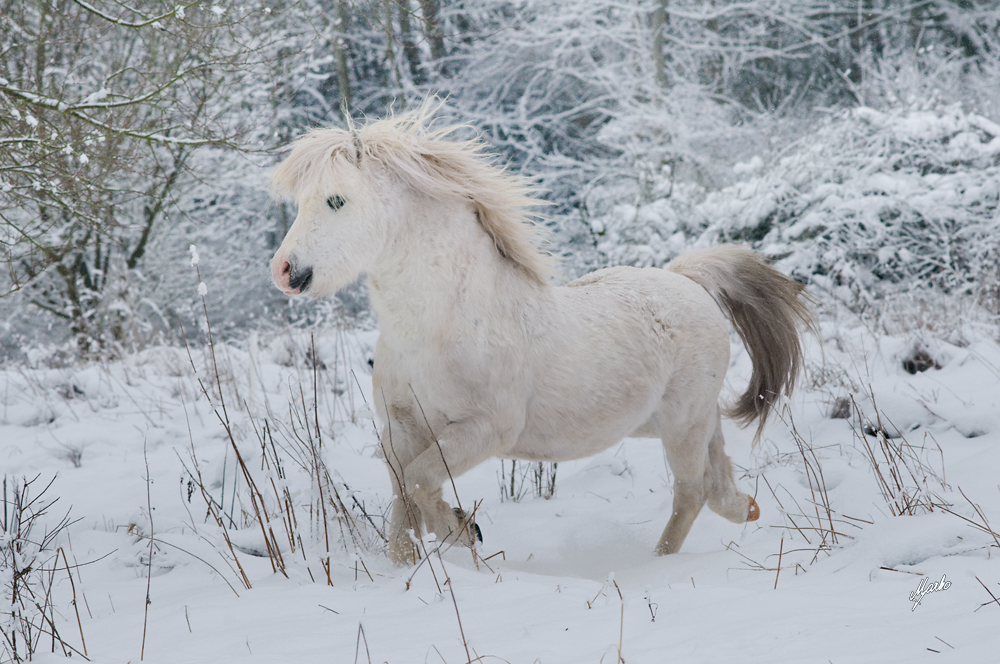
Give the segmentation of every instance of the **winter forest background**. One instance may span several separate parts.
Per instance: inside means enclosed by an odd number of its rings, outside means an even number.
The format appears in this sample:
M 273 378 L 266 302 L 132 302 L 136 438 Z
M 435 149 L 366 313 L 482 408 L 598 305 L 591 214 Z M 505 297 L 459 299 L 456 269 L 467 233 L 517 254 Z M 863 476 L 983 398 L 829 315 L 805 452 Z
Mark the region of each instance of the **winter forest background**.
M 367 318 L 363 286 L 330 303 L 287 302 L 270 284 L 266 263 L 295 214 L 290 202 L 271 199 L 268 177 L 283 145 L 310 126 L 343 124 L 342 107 L 361 119 L 413 107 L 433 93 L 446 100 L 441 113 L 480 132 L 510 169 L 532 178 L 553 206 L 545 211 L 567 278 L 607 264 L 660 265 L 692 245 L 721 241 L 749 242 L 822 296 L 856 313 L 880 317 L 902 293 L 920 309 L 957 308 L 991 318 L 1000 312 L 996 282 L 1000 172 L 1000 3 L 987 1 L 791 0 L 523 0 L 277 0 L 207 4 L 151 0 L 0 0 L 0 239 L 4 267 L 0 292 L 0 351 L 6 359 L 87 357 L 115 356 L 153 344 L 201 339 L 201 306 L 187 248 L 197 244 L 215 330 L 230 339 L 255 329 Z

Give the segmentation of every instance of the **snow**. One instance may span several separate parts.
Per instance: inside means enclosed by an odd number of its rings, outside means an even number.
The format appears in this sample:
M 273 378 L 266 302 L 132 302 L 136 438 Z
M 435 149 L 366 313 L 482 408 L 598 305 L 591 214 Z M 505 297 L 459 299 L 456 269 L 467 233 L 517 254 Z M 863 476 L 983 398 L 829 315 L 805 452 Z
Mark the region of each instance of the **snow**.
M 485 538 L 475 561 L 468 549 L 448 549 L 417 568 L 394 568 L 361 508 L 380 529 L 392 498 L 372 421 L 369 362 L 377 333 L 334 330 L 311 339 L 298 331 L 214 349 L 153 347 L 115 362 L 48 369 L 40 356 L 35 366 L 0 369 L 0 464 L 7 479 L 40 477 L 59 501 L 46 518 L 54 520 L 70 507 L 75 523 L 56 540 L 71 560 L 88 654 L 92 662 L 136 661 L 141 653 L 147 576 L 151 575 L 144 662 L 465 662 L 480 655 L 486 661 L 564 663 L 616 661 L 619 645 L 624 661 L 869 662 L 928 660 L 946 653 L 959 662 L 992 661 L 999 606 L 979 606 L 1000 592 L 995 539 L 966 520 L 983 523 L 959 490 L 978 505 L 995 530 L 1000 521 L 1000 498 L 994 470 L 1000 463 L 1000 345 L 986 337 L 957 346 L 916 333 L 878 336 L 856 324 L 828 321 L 807 345 L 809 373 L 755 450 L 749 432 L 725 422 L 725 435 L 741 488 L 754 492 L 763 516 L 741 527 L 703 510 L 680 554 L 656 558 L 651 552 L 670 510 L 671 478 L 657 441 L 627 440 L 596 457 L 559 465 L 553 498 L 534 497 L 528 477 L 520 501 L 500 500 L 500 462 L 488 462 L 455 480 L 463 506 L 479 502 L 476 514 Z M 935 510 L 892 517 L 866 453 L 883 439 L 860 432 L 881 417 L 890 442 L 912 448 L 913 495 L 936 498 Z M 274 572 L 225 428 L 225 417 L 257 486 L 290 491 L 304 547 L 291 554 L 275 505 L 268 503 L 289 576 Z M 316 518 L 316 482 L 295 460 L 314 414 L 318 414 L 325 462 L 333 484 L 360 524 L 353 539 L 331 518 L 330 580 L 325 584 L 323 530 Z M 230 551 L 190 476 L 194 453 L 207 490 L 238 523 L 227 531 L 253 589 L 242 586 Z M 67 644 L 83 649 L 64 571 L 54 582 L 55 623 Z M 819 529 L 828 517 L 812 504 L 809 468 L 821 468 L 838 542 L 821 547 Z M 734 394 L 749 376 L 749 361 L 736 340 L 727 389 Z M 266 464 L 256 435 L 267 420 L 284 474 Z M 919 347 L 940 366 L 910 375 L 902 365 Z M 833 403 L 846 396 L 858 404 L 853 419 L 830 419 Z M 910 595 L 945 576 L 950 584 L 913 606 Z M 153 513 L 154 555 L 149 561 L 147 489 Z M 38 662 L 60 661 L 44 638 Z M 222 416 L 218 385 L 228 408 Z
M 152 60 L 141 31 L 95 19 L 85 6 L 49 22 L 29 4 L 12 21 L 36 36 L 13 45 L 9 60 L 25 72 L 46 51 L 45 93 L 29 80 L 0 81 L 22 92 L 5 98 L 3 207 L 11 296 L 0 299 L 0 356 L 24 363 L 0 365 L 0 471 L 6 480 L 0 536 L 0 625 L 6 638 L 39 612 L 9 613 L 11 594 L 18 582 L 52 587 L 50 617 L 65 642 L 97 661 L 438 662 L 507 662 L 812 661 L 995 660 L 998 606 L 984 605 L 1000 588 L 995 562 L 1000 520 L 996 237 L 1000 229 L 1000 137 L 994 8 L 979 2 L 937 16 L 928 5 L 856 31 L 850 2 L 816 14 L 813 4 L 773 3 L 735 3 L 707 22 L 700 3 L 670 3 L 662 73 L 651 56 L 650 5 L 584 3 L 492 3 L 408 28 L 444 36 L 443 56 L 407 47 L 404 24 L 370 3 L 343 4 L 344 18 L 311 1 L 281 7 L 179 4 L 159 18 L 217 27 L 162 53 L 161 62 L 219 61 L 221 66 L 178 81 L 203 92 L 159 103 L 174 88 L 143 68 Z M 266 264 L 295 213 L 290 204 L 270 201 L 266 179 L 277 147 L 308 127 L 341 122 L 341 101 L 359 118 L 418 104 L 431 89 L 447 98 L 441 121 L 462 121 L 498 150 L 498 161 L 532 179 L 552 204 L 553 249 L 571 273 L 617 264 L 660 266 L 691 247 L 726 241 L 748 243 L 809 287 L 826 312 L 820 342 L 809 340 L 809 372 L 755 449 L 747 431 L 724 425 L 740 484 L 761 504 L 762 520 L 739 527 L 704 511 L 680 554 L 658 559 L 651 552 L 671 509 L 671 478 L 657 441 L 628 440 L 593 458 L 559 465 L 552 498 L 536 497 L 529 465 L 489 462 L 455 481 L 463 506 L 473 505 L 486 540 L 477 553 L 450 549 L 409 570 L 389 565 L 380 534 L 392 498 L 375 430 L 369 364 L 375 343 L 362 287 L 346 288 L 337 301 L 291 304 L 272 286 Z M 146 119 L 154 108 L 150 151 L 124 159 L 116 151 L 82 169 L 114 141 L 66 109 L 108 105 L 112 98 Z M 34 534 L 52 533 L 67 508 L 75 521 L 50 543 L 10 534 L 13 485 L 34 479 L 52 504 Z M 66 290 L 37 247 L 63 249 L 74 224 L 116 222 L 64 257 L 106 285 Z M 144 190 L 167 202 L 138 266 L 125 259 L 143 235 Z M 186 98 L 213 100 L 198 131 L 166 136 L 164 127 L 184 127 Z M 173 188 L 162 188 L 172 146 L 199 144 Z M 247 479 L 254 482 L 286 573 L 273 567 Z M 736 394 L 749 376 L 748 358 L 736 342 L 726 394 Z M 73 326 L 29 303 L 48 291 L 56 311 L 80 311 Z M 351 89 L 339 89 L 337 50 L 347 39 Z M 202 311 L 211 310 L 214 348 L 157 345 L 208 342 Z M 70 207 L 50 225 L 39 211 L 55 199 Z M 147 76 L 107 79 L 107 61 Z M 913 607 L 912 594 L 944 579 L 949 582 Z M 225 152 L 219 138 L 261 150 Z M 85 349 L 116 361 L 73 359 Z M 913 20 L 921 23 L 920 49 L 911 44 Z M 856 50 L 876 35 L 885 48 Z M 772 44 L 800 44 L 783 55 Z M 347 317 L 359 330 L 336 328 Z
M 800 140 L 773 163 L 766 164 L 757 156 L 732 168 L 742 180 L 715 190 L 699 186 L 668 186 L 671 176 L 648 173 L 645 189 L 634 176 L 602 179 L 587 190 L 586 200 L 597 248 L 605 263 L 662 266 L 687 249 L 722 242 L 748 243 L 775 261 L 779 269 L 858 310 L 882 298 L 913 290 L 914 282 L 952 292 L 980 288 L 997 267 L 993 254 L 998 221 L 1000 129 L 986 117 L 963 111 L 960 103 L 932 110 L 859 108 L 837 114 Z
M 106 100 L 110 92 L 102 85 L 100 89 L 90 94 L 82 100 L 81 104 L 86 105 L 93 104 L 97 104 Z

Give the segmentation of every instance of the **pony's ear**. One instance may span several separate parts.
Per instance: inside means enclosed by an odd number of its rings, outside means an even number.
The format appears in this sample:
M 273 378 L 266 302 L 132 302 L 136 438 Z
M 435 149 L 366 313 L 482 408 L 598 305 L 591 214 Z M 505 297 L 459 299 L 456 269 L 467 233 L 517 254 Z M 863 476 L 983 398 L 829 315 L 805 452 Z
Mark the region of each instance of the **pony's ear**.
M 352 126 L 352 130 L 351 132 L 356 156 L 355 163 L 360 169 L 363 152 L 363 144 L 359 133 L 356 128 Z
M 360 169 L 363 152 L 364 152 L 363 145 L 357 126 L 350 112 L 346 99 L 341 103 L 341 111 L 343 115 L 347 129 L 351 136 L 355 154 L 354 164 Z

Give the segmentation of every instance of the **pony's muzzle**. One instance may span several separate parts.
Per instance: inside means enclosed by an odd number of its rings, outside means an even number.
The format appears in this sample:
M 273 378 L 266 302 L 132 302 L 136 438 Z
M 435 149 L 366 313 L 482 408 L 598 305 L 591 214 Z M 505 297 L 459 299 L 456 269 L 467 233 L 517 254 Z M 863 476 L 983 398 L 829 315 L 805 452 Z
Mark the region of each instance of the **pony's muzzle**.
M 313 275 L 313 270 L 310 266 L 299 270 L 295 265 L 294 257 L 286 258 L 280 258 L 276 255 L 271 264 L 272 276 L 276 286 L 287 295 L 299 294 L 307 290 L 311 283 Z
M 289 279 L 288 284 L 290 289 L 303 293 L 309 288 L 313 277 L 313 269 L 309 267 L 298 269 L 292 266 L 289 273 Z

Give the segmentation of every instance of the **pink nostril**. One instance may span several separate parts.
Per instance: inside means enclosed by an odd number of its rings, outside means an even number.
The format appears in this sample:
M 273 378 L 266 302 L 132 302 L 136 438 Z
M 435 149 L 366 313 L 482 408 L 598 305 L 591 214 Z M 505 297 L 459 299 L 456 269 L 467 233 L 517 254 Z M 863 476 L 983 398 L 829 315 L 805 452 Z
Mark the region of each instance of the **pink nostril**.
M 276 256 L 271 263 L 271 271 L 274 282 L 281 289 L 287 289 L 290 279 L 292 268 L 290 259 L 278 259 Z

